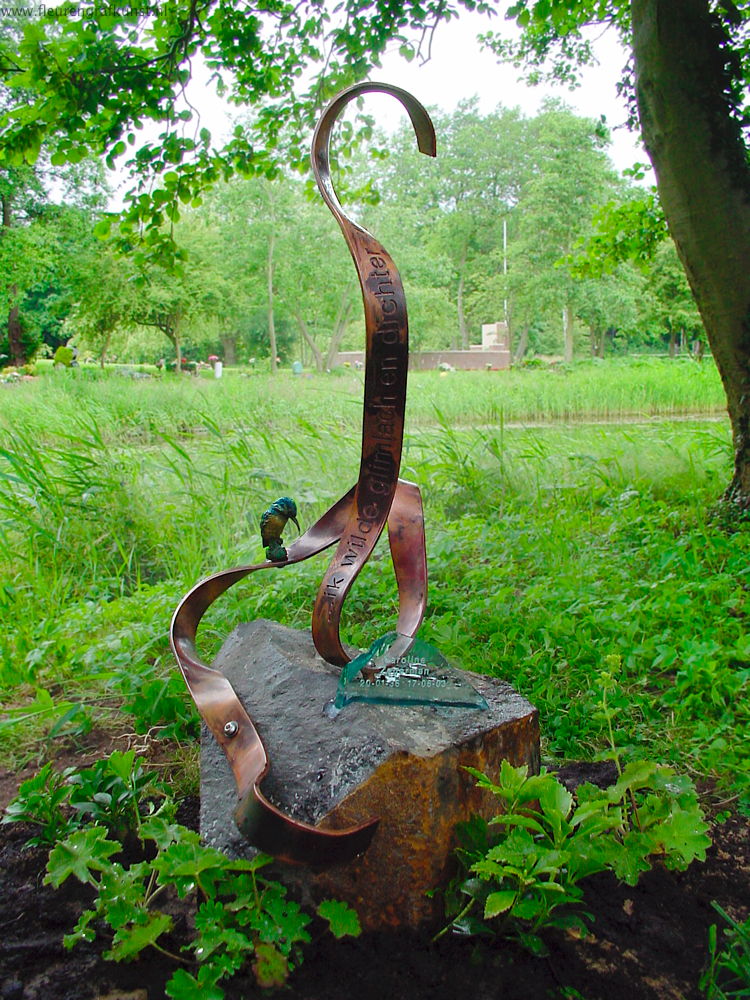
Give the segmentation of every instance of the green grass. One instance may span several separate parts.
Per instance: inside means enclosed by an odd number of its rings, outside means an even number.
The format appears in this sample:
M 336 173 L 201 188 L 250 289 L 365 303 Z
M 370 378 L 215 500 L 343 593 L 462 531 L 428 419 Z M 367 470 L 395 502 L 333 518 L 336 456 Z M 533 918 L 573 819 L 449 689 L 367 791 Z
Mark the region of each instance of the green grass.
M 205 423 L 239 427 L 266 425 L 298 435 L 310 424 L 338 433 L 361 419 L 363 375 L 349 370 L 333 375 L 295 377 L 286 371 L 277 375 L 270 392 L 268 375 L 230 369 L 222 380 L 181 376 L 135 379 L 86 367 L 54 372 L 34 382 L 3 389 L 1 413 L 10 421 L 26 426 L 42 435 L 75 422 L 84 411 L 94 418 L 103 435 L 140 442 L 159 430 L 171 433 L 206 433 Z M 433 427 L 442 419 L 451 426 L 493 426 L 502 423 L 625 419 L 692 414 L 723 414 L 727 407 L 714 363 L 644 357 L 637 359 L 580 362 L 572 366 L 494 372 L 410 373 L 407 418 L 410 429 Z
M 423 633 L 459 664 L 508 679 L 539 708 L 548 760 L 594 757 L 608 750 L 600 674 L 616 665 L 616 738 L 626 756 L 649 756 L 703 779 L 715 798 L 750 806 L 746 740 L 750 642 L 747 637 L 750 532 L 727 534 L 714 525 L 707 513 L 731 475 L 729 427 L 712 419 L 649 422 L 652 415 L 710 414 L 724 407 L 714 367 L 650 360 L 643 363 L 582 364 L 561 372 L 418 374 L 411 378 L 403 476 L 421 484 L 426 504 L 430 597 Z M 0 461 L 0 617 L 13 625 L 0 633 L 0 757 L 54 754 L 54 735 L 107 719 L 120 727 L 163 725 L 168 735 L 184 734 L 191 713 L 167 644 L 168 619 L 181 596 L 198 578 L 217 569 L 262 558 L 256 519 L 268 502 L 284 492 L 297 498 L 303 528 L 354 482 L 358 465 L 361 384 L 355 374 L 304 379 L 233 376 L 219 381 L 172 378 L 135 381 L 68 372 L 3 389 Z M 305 628 L 325 563 L 321 559 L 237 587 L 211 609 L 200 641 L 212 651 L 236 623 L 262 616 Z M 347 640 L 365 646 L 395 622 L 397 602 L 382 542 L 344 608 Z

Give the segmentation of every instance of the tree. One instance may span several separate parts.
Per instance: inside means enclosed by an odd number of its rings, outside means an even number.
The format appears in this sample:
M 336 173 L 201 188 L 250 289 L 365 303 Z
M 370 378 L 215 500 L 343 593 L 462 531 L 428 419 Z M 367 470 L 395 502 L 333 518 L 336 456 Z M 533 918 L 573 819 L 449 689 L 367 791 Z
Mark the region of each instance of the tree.
M 141 239 L 141 257 L 170 261 L 173 248 L 168 225 L 201 188 L 237 171 L 272 175 L 279 169 L 273 151 L 284 122 L 309 125 L 320 103 L 343 85 L 365 76 L 393 38 L 413 57 L 421 37 L 427 50 L 433 29 L 458 11 L 444 0 L 413 4 L 405 0 L 346 0 L 332 11 L 315 0 L 275 0 L 271 7 L 218 0 L 179 0 L 154 8 L 130 8 L 119 18 L 106 6 L 88 6 L 46 21 L 26 19 L 20 42 L 10 36 L 0 40 L 0 73 L 17 98 L 0 115 L 0 165 L 11 168 L 34 163 L 44 145 L 55 163 L 79 162 L 92 152 L 106 154 L 111 164 L 131 150 L 130 163 L 147 178 L 140 190 L 134 190 L 121 229 L 124 240 Z M 502 56 L 552 62 L 552 74 L 565 81 L 574 76 L 577 62 L 591 55 L 592 47 L 581 35 L 586 24 L 609 22 L 619 30 L 634 54 L 629 78 L 644 142 L 655 169 L 661 204 L 700 311 L 727 396 L 735 450 L 735 472 L 724 496 L 742 510 L 750 509 L 750 174 L 743 101 L 750 68 L 749 6 L 747 0 L 517 0 L 510 4 L 499 4 L 523 29 L 518 45 L 487 38 Z M 256 109 L 251 142 L 241 128 L 217 151 L 207 128 L 187 128 L 194 116 L 182 96 L 198 51 L 221 84 L 230 87 L 234 97 Z M 165 123 L 157 142 L 138 133 L 144 119 Z M 154 171 L 164 176 L 158 202 L 149 180 Z M 489 3 L 461 0 L 466 7 L 487 11 Z M 305 94 L 299 94 L 300 81 L 312 81 Z
M 142 308 L 141 296 L 133 281 L 134 276 L 126 261 L 114 253 L 111 247 L 91 237 L 85 251 L 79 259 L 80 266 L 75 284 L 75 306 L 69 318 L 68 325 L 70 332 L 79 340 L 81 345 L 96 351 L 103 369 L 113 335 L 127 324 L 128 320 Z
M 8 356 L 14 365 L 22 365 L 35 354 L 43 342 L 53 349 L 65 341 L 64 322 L 73 304 L 74 290 L 83 266 L 83 258 L 91 241 L 92 218 L 87 209 L 72 203 L 58 205 L 51 203 L 44 187 L 47 180 L 38 169 L 26 168 L 0 169 L 0 205 L 2 209 L 2 224 L 0 228 L 0 311 L 4 319 L 0 332 L 0 353 Z M 83 187 L 88 181 L 81 177 Z
M 234 313 L 233 328 L 238 331 L 245 317 L 264 313 L 265 338 L 273 360 L 276 352 L 283 355 L 289 346 L 287 329 L 296 328 L 298 358 L 311 361 L 318 371 L 330 368 L 360 296 L 347 247 L 330 212 L 320 200 L 307 197 L 303 180 L 282 172 L 273 181 L 263 178 L 235 179 L 214 189 L 196 214 L 212 227 L 221 250 L 223 272 L 231 277 Z M 271 347 L 271 334 L 279 334 L 279 343 Z
M 50 264 L 49 248 L 39 221 L 43 213 L 46 200 L 37 172 L 28 167 L 0 169 L 0 298 L 5 324 L 9 358 L 14 365 L 24 365 L 35 343 L 24 323 L 21 311 L 21 301 Z
M 568 269 L 559 263 L 568 256 L 590 226 L 595 206 L 605 200 L 614 187 L 615 177 L 604 150 L 609 138 L 601 124 L 576 116 L 557 102 L 548 103 L 533 123 L 532 158 L 535 168 L 519 199 L 518 210 L 518 238 L 512 245 L 512 266 L 516 295 L 532 300 L 537 310 L 563 314 L 563 357 L 568 362 L 573 360 L 573 326 L 580 299 L 581 286 Z
M 618 333 L 628 333 L 636 327 L 638 320 L 638 303 L 644 280 L 633 267 L 622 266 L 616 273 L 583 282 L 578 290 L 577 316 L 585 323 L 589 331 L 591 356 L 604 358 L 607 342 L 613 342 Z
M 701 337 L 702 323 L 682 267 L 671 239 L 662 243 L 655 252 L 649 269 L 646 287 L 647 292 L 642 305 L 643 316 L 647 323 L 657 326 L 660 332 L 665 332 L 669 341 L 669 355 L 675 356 L 679 344 L 687 338 L 692 341 Z
M 439 140 L 439 154 L 436 162 L 427 164 L 414 149 L 413 136 L 405 125 L 393 139 L 379 184 L 382 195 L 385 224 L 396 232 L 399 242 L 419 247 L 427 267 L 417 261 L 418 254 L 411 254 L 419 276 L 418 285 L 421 289 L 445 287 L 446 269 L 457 329 L 451 346 L 466 349 L 470 346 L 471 304 L 476 288 L 494 264 L 491 253 L 502 241 L 503 222 L 517 202 L 521 186 L 528 173 L 526 142 L 528 123 L 517 110 L 499 107 L 485 116 L 478 111 L 478 98 L 461 101 L 455 111 L 449 113 L 431 112 Z M 408 261 L 403 276 L 408 278 Z
M 124 161 L 138 177 L 119 228 L 123 240 L 142 239 L 143 262 L 168 263 L 175 250 L 169 232 L 162 227 L 207 186 L 238 173 L 274 177 L 279 170 L 278 137 L 291 122 L 296 135 L 308 134 L 320 109 L 335 92 L 365 76 L 393 39 L 414 56 L 423 43 L 425 53 L 437 23 L 458 13 L 456 7 L 442 0 L 374 4 L 369 0 L 346 0 L 335 9 L 316 0 L 229 3 L 224 0 L 178 0 L 165 4 L 116 8 L 95 4 L 50 11 L 47 17 L 26 16 L 20 1 L 16 31 L 0 40 L 0 77 L 20 98 L 0 114 L 0 158 L 11 167 L 35 162 L 42 148 L 49 150 L 52 163 L 79 162 L 90 154 L 105 155 L 110 166 Z M 210 130 L 196 120 L 186 92 L 193 59 L 200 53 L 218 89 L 254 112 L 250 126 L 240 125 L 221 146 L 214 146 Z M 306 149 L 298 143 L 281 148 L 298 164 L 306 163 Z M 491 6 L 484 0 L 459 0 L 460 6 L 486 11 Z M 159 122 L 163 128 L 155 141 L 152 128 L 141 131 L 144 122 Z M 154 189 L 153 175 L 161 175 L 162 183 Z
M 489 252 L 500 242 L 502 222 L 517 202 L 526 167 L 524 160 L 526 128 L 518 110 L 499 107 L 488 116 L 479 115 L 475 100 L 461 103 L 452 115 L 437 115 L 435 123 L 441 144 L 439 200 L 440 214 L 434 238 L 452 260 L 456 284 L 456 303 L 459 331 L 459 347 L 469 349 L 470 337 L 467 310 L 468 285 L 471 272 L 476 273 L 478 261 L 485 261 Z
M 581 33 L 586 24 L 607 21 L 617 27 L 633 54 L 629 78 L 641 135 L 655 171 L 660 202 L 690 284 L 726 393 L 734 447 L 734 475 L 723 497 L 740 511 L 750 510 L 750 267 L 750 161 L 745 125 L 745 97 L 750 68 L 749 6 L 746 0 L 519 0 L 507 9 L 524 31 L 517 46 L 488 38 L 499 54 L 531 62 L 537 67 L 546 63 L 559 78 L 574 75 L 576 61 L 592 52 Z

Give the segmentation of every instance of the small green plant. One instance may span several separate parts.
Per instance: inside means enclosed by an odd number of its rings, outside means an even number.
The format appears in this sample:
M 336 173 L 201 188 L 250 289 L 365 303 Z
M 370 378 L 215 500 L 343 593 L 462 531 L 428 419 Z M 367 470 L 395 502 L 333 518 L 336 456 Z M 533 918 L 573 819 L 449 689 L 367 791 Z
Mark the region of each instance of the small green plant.
M 133 749 L 126 751 L 113 751 L 108 758 L 98 761 L 90 767 L 73 772 L 67 778 L 70 787 L 69 800 L 70 807 L 87 822 L 97 823 L 118 834 L 129 831 L 137 832 L 141 821 L 141 810 L 145 806 L 153 810 L 153 800 L 159 798 L 168 799 L 166 788 L 158 781 L 154 773 L 146 770 Z
M 17 794 L 8 805 L 0 822 L 4 824 L 19 822 L 33 824 L 39 828 L 39 832 L 27 841 L 27 846 L 51 845 L 65 838 L 78 824 L 76 818 L 69 815 L 64 808 L 68 801 L 70 790 L 67 779 L 72 771 L 55 772 L 49 762 L 34 776 L 21 783 Z
M 461 933 L 503 934 L 515 938 L 535 954 L 546 950 L 540 932 L 549 927 L 574 927 L 584 934 L 591 915 L 583 909 L 583 891 L 579 883 L 593 873 L 608 870 L 632 886 L 657 856 L 670 868 L 684 869 L 696 858 L 703 860 L 710 841 L 694 788 L 688 779 L 676 777 L 671 770 L 646 761 L 627 764 L 615 786 L 603 791 L 588 783 L 578 788 L 578 803 L 554 776 L 545 772 L 529 777 L 527 767 L 516 768 L 504 761 L 496 784 L 480 772 L 470 769 L 480 785 L 498 797 L 505 810 L 488 823 L 477 816 L 459 829 L 459 857 L 463 872 L 447 891 L 446 904 L 450 928 Z
M 71 768 L 56 773 L 49 762 L 33 777 L 21 783 L 17 794 L 7 807 L 1 823 L 24 822 L 39 826 L 39 833 L 26 842 L 29 846 L 55 844 L 86 823 L 94 822 L 119 835 L 137 831 L 141 822 L 141 811 L 145 808 L 153 813 L 155 800 L 162 799 L 165 805 L 169 803 L 166 789 L 156 778 L 155 773 L 146 771 L 134 750 L 113 752 L 109 757 L 81 770 Z
M 57 348 L 53 357 L 53 361 L 54 365 L 60 365 L 67 368 L 71 367 L 75 356 L 72 348 L 65 346 L 61 346 Z
M 141 676 L 133 678 L 131 690 L 121 709 L 134 717 L 134 728 L 137 733 L 144 734 L 157 727 L 161 739 L 191 740 L 196 738 L 200 733 L 199 716 L 189 701 L 184 683 L 174 670 L 166 677 L 149 676 L 145 671 Z
M 225 994 L 220 984 L 249 964 L 260 988 L 281 986 L 302 959 L 301 946 L 310 940 L 307 928 L 312 918 L 290 899 L 284 886 L 259 874 L 273 859 L 261 854 L 250 860 L 233 860 L 214 848 L 203 846 L 197 833 L 174 822 L 175 803 L 153 773 L 147 771 L 132 751 L 116 752 L 88 768 L 57 773 L 47 763 L 34 778 L 22 783 L 2 822 L 31 822 L 41 830 L 29 843 L 51 845 L 45 882 L 57 888 L 72 876 L 95 890 L 94 906 L 84 911 L 64 943 L 66 948 L 94 940 L 97 927 L 106 926 L 111 936 L 104 958 L 128 962 L 150 946 L 185 964 L 167 983 L 166 994 L 176 1000 L 221 1000 Z M 193 936 L 175 955 L 169 949 L 175 928 L 172 916 L 154 904 L 171 896 L 194 899 L 196 907 Z M 316 911 L 336 938 L 360 934 L 358 915 L 342 901 L 324 900 Z M 128 865 L 117 859 L 124 855 L 123 839 L 135 833 L 143 848 L 140 859 Z
M 717 925 L 713 924 L 709 929 L 709 962 L 700 979 L 700 987 L 708 1000 L 747 1000 L 750 996 L 750 917 L 740 924 L 736 921 L 714 901 L 711 905 L 723 919 L 726 925 L 723 931 L 723 947 L 719 949 Z
M 116 961 L 130 961 L 150 946 L 190 967 L 177 969 L 166 985 L 166 994 L 174 1000 L 221 1000 L 226 993 L 220 984 L 249 964 L 260 988 L 281 987 L 302 960 L 301 946 L 311 939 L 307 930 L 311 919 L 296 902 L 287 898 L 286 887 L 259 874 L 273 859 L 261 854 L 250 860 L 232 860 L 214 848 L 202 846 L 198 834 L 158 814 L 140 822 L 139 835 L 144 845 L 152 843 L 156 849 L 154 860 L 137 862 L 128 867 L 111 858 L 123 849 L 119 841 L 109 839 L 103 826 L 89 826 L 75 832 L 51 851 L 45 881 L 57 888 L 71 876 L 95 888 L 96 896 L 93 908 L 83 912 L 72 933 L 63 938 L 66 949 L 95 938 L 95 923 L 104 923 L 112 934 L 111 945 L 103 957 Z M 169 891 L 184 899 L 191 897 L 197 902 L 193 938 L 179 949 L 191 957 L 170 952 L 167 943 L 175 927 L 171 915 L 153 905 Z M 358 915 L 343 903 L 327 899 L 317 909 L 336 937 L 360 934 Z

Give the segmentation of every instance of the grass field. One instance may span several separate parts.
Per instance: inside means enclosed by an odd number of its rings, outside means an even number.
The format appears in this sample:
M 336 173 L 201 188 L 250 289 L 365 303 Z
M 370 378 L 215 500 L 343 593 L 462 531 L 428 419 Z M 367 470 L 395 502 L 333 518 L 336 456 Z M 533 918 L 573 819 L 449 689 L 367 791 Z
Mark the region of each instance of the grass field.
M 610 751 L 606 716 L 615 708 L 615 738 L 624 756 L 647 756 L 700 778 L 715 800 L 750 806 L 747 743 L 750 640 L 747 635 L 750 533 L 723 533 L 708 513 L 730 476 L 731 450 L 721 386 L 712 364 L 648 360 L 581 364 L 568 369 L 412 375 L 402 475 L 422 486 L 426 508 L 431 599 L 422 633 L 457 663 L 508 679 L 539 707 L 547 761 L 595 757 Z M 356 373 L 305 378 L 231 375 L 219 381 L 178 377 L 135 380 L 78 370 L 0 389 L 3 442 L 0 452 L 0 614 L 5 625 L 0 636 L 0 754 L 7 761 L 54 756 L 56 738 L 99 725 L 143 730 L 159 725 L 162 737 L 194 737 L 197 723 L 168 649 L 167 630 L 172 611 L 185 590 L 210 571 L 262 558 L 256 520 L 268 502 L 285 493 L 297 499 L 304 528 L 357 479 L 362 387 Z M 305 627 L 325 563 L 313 561 L 238 588 L 212 608 L 201 634 L 208 652 L 240 621 L 262 616 Z M 397 613 L 385 542 L 380 545 L 345 608 L 347 640 L 365 645 L 392 626 Z

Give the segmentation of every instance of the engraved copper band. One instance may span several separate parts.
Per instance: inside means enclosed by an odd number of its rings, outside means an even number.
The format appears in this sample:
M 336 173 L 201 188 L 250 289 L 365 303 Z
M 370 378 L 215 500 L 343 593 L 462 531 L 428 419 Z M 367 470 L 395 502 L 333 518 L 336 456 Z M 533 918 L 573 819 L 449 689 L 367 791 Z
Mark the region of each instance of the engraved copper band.
M 329 160 L 330 136 L 337 117 L 349 101 L 373 90 L 397 97 L 410 115 L 420 151 L 435 156 L 435 133 L 425 109 L 408 92 L 383 84 L 363 83 L 345 90 L 334 99 L 320 119 L 313 138 L 312 166 L 323 198 L 339 223 L 352 255 L 362 289 L 366 327 L 366 358 L 362 450 L 358 482 L 288 548 L 286 562 L 265 562 L 219 572 L 200 582 L 185 596 L 174 614 L 171 630 L 172 647 L 189 690 L 203 719 L 228 758 L 240 796 L 234 819 L 249 842 L 285 861 L 321 866 L 348 860 L 368 847 L 379 819 L 341 830 L 322 829 L 290 818 L 265 798 L 260 786 L 270 767 L 267 754 L 255 726 L 226 678 L 199 658 L 195 644 L 197 628 L 208 607 L 231 586 L 255 571 L 277 569 L 302 561 L 337 543 L 336 551 L 321 584 L 312 615 L 312 633 L 316 648 L 327 661 L 342 666 L 350 660 L 341 644 L 339 629 L 343 603 L 356 577 L 371 554 L 386 523 L 398 589 L 400 649 L 407 649 L 421 624 L 426 602 L 427 574 L 421 497 L 417 485 L 398 479 L 402 447 L 408 361 L 408 322 L 401 278 L 388 252 L 365 230 L 345 215 L 331 183 Z

